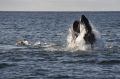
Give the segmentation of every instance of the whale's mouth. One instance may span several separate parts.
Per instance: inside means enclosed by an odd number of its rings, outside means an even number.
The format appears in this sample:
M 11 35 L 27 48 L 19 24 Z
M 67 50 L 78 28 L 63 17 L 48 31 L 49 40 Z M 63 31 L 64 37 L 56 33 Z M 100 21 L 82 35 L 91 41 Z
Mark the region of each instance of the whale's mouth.
M 92 32 L 92 28 L 90 24 L 88 19 L 87 19 L 85 15 L 81 15 L 81 19 L 79 20 L 74 21 L 73 26 L 74 36 L 75 34 L 76 38 L 78 37 L 80 33 L 84 30 L 87 32 L 85 33 L 91 33 Z

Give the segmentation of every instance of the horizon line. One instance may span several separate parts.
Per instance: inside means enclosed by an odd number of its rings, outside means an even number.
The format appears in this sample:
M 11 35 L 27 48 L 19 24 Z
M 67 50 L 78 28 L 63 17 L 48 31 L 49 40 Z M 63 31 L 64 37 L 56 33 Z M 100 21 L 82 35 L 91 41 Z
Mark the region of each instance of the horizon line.
M 60 10 L 0 10 L 0 12 L 120 12 L 119 10 L 86 10 L 76 11 L 72 10 L 74 11 L 70 10 L 62 10 L 64 11 Z

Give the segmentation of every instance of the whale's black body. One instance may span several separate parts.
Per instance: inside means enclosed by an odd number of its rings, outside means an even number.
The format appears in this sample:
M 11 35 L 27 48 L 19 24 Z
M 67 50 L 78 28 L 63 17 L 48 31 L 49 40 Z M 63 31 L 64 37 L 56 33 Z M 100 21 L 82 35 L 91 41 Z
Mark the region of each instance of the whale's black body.
M 80 33 L 80 28 L 81 30 L 80 25 L 83 25 L 85 29 L 86 32 L 83 38 L 84 38 L 86 44 L 91 44 L 91 47 L 95 42 L 96 40 L 95 35 L 92 30 L 92 28 L 90 24 L 88 19 L 83 15 L 82 14 L 81 19 L 80 21 L 74 21 L 73 26 L 74 36 L 77 38 L 78 37 Z

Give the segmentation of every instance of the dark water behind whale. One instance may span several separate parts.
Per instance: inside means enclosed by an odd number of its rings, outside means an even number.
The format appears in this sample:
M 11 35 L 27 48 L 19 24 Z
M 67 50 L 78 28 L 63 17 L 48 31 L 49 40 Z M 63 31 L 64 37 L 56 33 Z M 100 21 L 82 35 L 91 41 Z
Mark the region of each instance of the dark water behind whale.
M 0 12 L 0 79 L 115 79 L 115 78 L 119 79 L 120 77 L 120 23 L 120 12 Z M 66 38 L 68 31 L 68 29 L 73 22 L 74 20 L 79 19 L 82 14 L 85 14 L 91 21 L 100 32 L 101 32 L 102 38 L 105 42 L 105 44 L 108 48 L 103 50 L 95 51 L 85 51 L 87 52 L 79 51 L 65 51 L 66 42 Z M 33 43 L 37 41 L 44 43 L 49 46 L 38 47 L 34 47 L 18 46 L 15 45 L 16 41 L 21 39 L 25 39 L 32 42 Z M 54 43 L 59 50 L 54 50 L 52 46 Z

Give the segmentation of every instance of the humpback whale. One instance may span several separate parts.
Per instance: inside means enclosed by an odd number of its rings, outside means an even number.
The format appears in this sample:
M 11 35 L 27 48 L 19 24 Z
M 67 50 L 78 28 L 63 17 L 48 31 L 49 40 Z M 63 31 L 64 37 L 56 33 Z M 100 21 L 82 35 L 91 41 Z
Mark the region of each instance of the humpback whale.
M 68 42 L 68 47 L 75 48 L 79 47 L 81 50 L 92 49 L 94 49 L 94 44 L 95 46 L 96 40 L 97 40 L 96 35 L 94 31 L 92 26 L 89 21 L 85 15 L 81 15 L 81 16 L 80 20 L 76 20 L 74 21 L 72 26 L 69 31 L 70 31 L 69 35 L 68 36 L 68 40 L 67 38 Z

